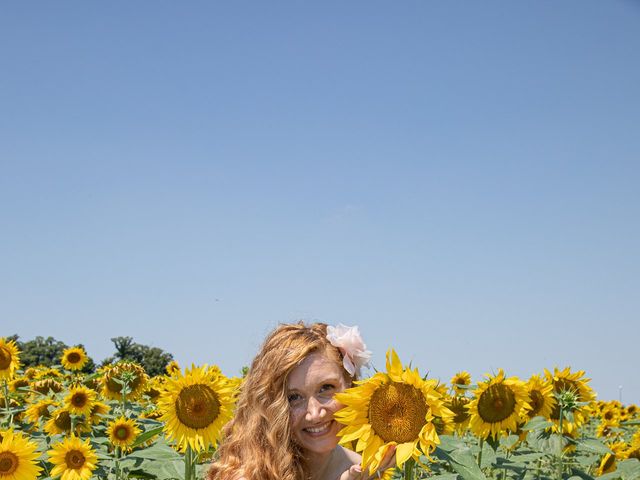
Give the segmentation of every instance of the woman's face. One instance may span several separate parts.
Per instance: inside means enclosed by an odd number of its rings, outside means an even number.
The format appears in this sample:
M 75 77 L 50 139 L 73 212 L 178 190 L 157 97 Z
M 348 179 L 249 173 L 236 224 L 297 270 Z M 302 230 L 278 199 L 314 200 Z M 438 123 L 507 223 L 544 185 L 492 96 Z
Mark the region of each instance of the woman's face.
M 331 452 L 337 445 L 337 433 L 342 427 L 333 418 L 333 414 L 343 406 L 332 398 L 334 394 L 345 389 L 346 385 L 341 366 L 331 359 L 323 352 L 316 352 L 305 358 L 302 363 L 293 369 L 288 378 L 287 387 L 288 398 L 290 407 L 290 428 L 295 441 L 308 453 L 322 454 Z

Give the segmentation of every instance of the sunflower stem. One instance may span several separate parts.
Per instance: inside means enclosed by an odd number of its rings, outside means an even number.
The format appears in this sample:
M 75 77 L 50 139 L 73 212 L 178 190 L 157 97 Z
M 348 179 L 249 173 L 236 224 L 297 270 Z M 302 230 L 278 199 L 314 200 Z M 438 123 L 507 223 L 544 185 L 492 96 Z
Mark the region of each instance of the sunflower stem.
M 13 422 L 13 415 L 10 410 L 9 391 L 8 384 L 6 379 L 3 379 L 3 388 L 5 404 L 5 412 L 8 423 L 8 428 Z
M 480 437 L 479 442 L 479 452 L 477 457 L 477 461 L 479 468 L 482 468 L 482 458 L 484 442 L 484 438 Z
M 195 478 L 193 466 L 193 452 L 190 445 L 187 445 L 184 458 L 185 466 L 185 480 L 194 480 Z
M 564 410 L 562 402 L 558 402 L 560 403 L 559 408 L 559 423 L 560 447 L 560 451 L 557 458 L 557 479 L 562 480 L 563 470 L 562 450 L 563 448 L 563 412 Z
M 413 458 L 409 458 L 404 464 L 404 474 L 403 476 L 404 480 L 413 480 L 414 478 L 415 466 L 415 461 Z

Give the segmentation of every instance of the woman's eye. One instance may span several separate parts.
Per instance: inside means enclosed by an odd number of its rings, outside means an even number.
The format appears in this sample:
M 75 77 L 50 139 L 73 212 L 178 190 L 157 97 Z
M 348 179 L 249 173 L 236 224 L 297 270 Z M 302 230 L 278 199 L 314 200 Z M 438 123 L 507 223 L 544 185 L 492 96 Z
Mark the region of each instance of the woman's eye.
M 300 401 L 302 397 L 298 394 L 297 393 L 296 393 L 289 394 L 288 399 L 288 400 L 290 404 L 295 404 L 295 403 Z
M 324 384 L 321 388 L 321 390 L 322 392 L 331 391 L 335 389 L 334 385 L 330 384 Z

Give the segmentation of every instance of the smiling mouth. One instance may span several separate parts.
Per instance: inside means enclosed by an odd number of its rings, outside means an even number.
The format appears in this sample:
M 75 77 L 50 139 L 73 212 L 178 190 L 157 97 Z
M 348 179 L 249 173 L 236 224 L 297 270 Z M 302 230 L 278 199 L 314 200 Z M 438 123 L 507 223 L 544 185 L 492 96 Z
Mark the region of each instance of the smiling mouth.
M 330 421 L 323 424 L 309 427 L 302 429 L 307 433 L 313 435 L 321 435 L 327 433 L 330 429 L 333 422 L 333 420 Z

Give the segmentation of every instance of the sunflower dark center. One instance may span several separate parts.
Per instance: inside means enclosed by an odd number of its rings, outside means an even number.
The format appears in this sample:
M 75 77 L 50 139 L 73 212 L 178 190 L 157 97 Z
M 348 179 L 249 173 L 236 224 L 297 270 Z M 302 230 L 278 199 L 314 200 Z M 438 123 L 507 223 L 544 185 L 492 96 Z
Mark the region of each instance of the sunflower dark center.
M 532 408 L 528 413 L 529 417 L 535 417 L 541 409 L 544 403 L 544 398 L 542 394 L 537 390 L 531 390 L 529 393 L 529 403 Z
M 420 432 L 426 423 L 426 416 L 429 408 L 421 391 L 410 385 L 393 382 L 379 387 L 372 395 L 369 407 L 369 417 L 375 433 L 382 438 L 384 442 L 394 441 L 401 443 L 417 440 Z
M 640 448 L 635 448 L 637 449 L 632 450 L 629 452 L 627 452 L 627 458 L 638 458 L 636 459 L 640 460 Z
M 119 425 L 115 430 L 115 437 L 119 439 L 120 440 L 127 440 L 130 436 L 130 431 L 127 425 Z
M 80 354 L 77 352 L 72 352 L 67 355 L 67 361 L 72 364 L 78 363 L 80 362 L 82 358 Z
M 0 475 L 4 476 L 13 474 L 17 469 L 19 464 L 19 460 L 17 456 L 12 452 L 8 451 L 0 452 Z
M 613 411 L 608 411 L 603 415 L 604 419 L 609 420 L 613 419 L 614 418 L 614 414 Z
M 71 403 L 76 407 L 80 408 L 84 407 L 87 403 L 88 399 L 87 395 L 83 392 L 78 392 L 72 396 Z
M 71 418 L 69 413 L 65 411 L 61 411 L 55 418 L 54 423 L 59 429 L 67 431 L 71 429 Z
M 0 347 L 0 370 L 4 370 L 8 368 L 9 368 L 10 364 L 11 364 L 12 356 L 10 351 L 4 347 Z
M 181 423 L 190 428 L 198 429 L 205 428 L 212 424 L 216 419 L 220 412 L 220 402 L 216 393 L 206 385 L 196 384 L 184 388 L 179 394 L 175 404 L 176 414 Z
M 506 384 L 494 384 L 487 388 L 480 396 L 478 403 L 478 413 L 483 420 L 488 423 L 496 423 L 504 420 L 515 412 L 516 399 L 512 390 Z
M 85 457 L 81 451 L 76 450 L 72 450 L 67 453 L 65 457 L 65 461 L 68 467 L 74 469 L 78 469 L 82 467 L 85 463 Z

